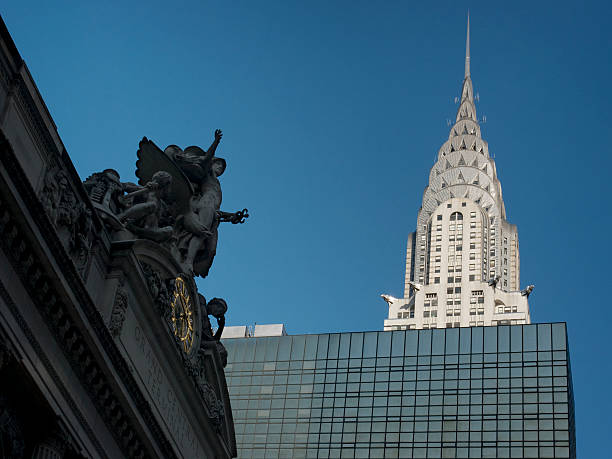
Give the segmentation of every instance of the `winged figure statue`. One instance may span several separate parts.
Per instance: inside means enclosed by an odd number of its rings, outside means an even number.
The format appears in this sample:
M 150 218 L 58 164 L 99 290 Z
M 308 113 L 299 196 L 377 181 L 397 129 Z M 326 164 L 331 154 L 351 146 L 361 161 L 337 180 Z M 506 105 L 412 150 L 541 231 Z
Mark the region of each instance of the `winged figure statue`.
M 215 256 L 218 236 L 218 227 L 221 222 L 242 223 L 249 217 L 247 208 L 233 213 L 221 211 L 222 193 L 218 177 L 222 175 L 226 167 L 226 160 L 214 156 L 222 136 L 221 130 L 216 130 L 213 143 L 206 151 L 194 145 L 183 149 L 175 145 L 170 145 L 163 151 L 145 136 L 139 145 L 136 175 L 141 186 L 148 186 L 155 182 L 154 178 L 161 170 L 170 175 L 170 179 L 164 182 L 167 188 L 163 198 L 165 208 L 159 220 L 169 222 L 173 227 L 173 237 L 166 243 L 171 251 L 183 266 L 186 271 L 206 278 Z

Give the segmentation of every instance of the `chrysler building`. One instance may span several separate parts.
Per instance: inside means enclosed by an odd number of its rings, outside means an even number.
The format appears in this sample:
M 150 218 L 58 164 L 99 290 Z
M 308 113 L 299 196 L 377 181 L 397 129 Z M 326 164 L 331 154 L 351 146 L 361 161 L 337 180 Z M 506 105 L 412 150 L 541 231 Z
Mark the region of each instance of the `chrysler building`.
M 382 295 L 389 307 L 389 316 L 384 323 L 384 330 L 479 326 L 510 324 L 530 324 L 530 316 L 527 298 L 534 286 L 520 289 L 520 261 L 517 226 L 507 221 L 501 186 L 494 161 L 490 156 L 488 144 L 482 137 L 476 110 L 470 68 L 469 17 L 468 17 L 464 76 L 456 119 L 448 138 L 439 150 L 436 162 L 429 173 L 429 182 L 423 194 L 422 204 L 418 213 L 416 231 L 408 235 L 404 297 L 399 299 L 388 295 Z

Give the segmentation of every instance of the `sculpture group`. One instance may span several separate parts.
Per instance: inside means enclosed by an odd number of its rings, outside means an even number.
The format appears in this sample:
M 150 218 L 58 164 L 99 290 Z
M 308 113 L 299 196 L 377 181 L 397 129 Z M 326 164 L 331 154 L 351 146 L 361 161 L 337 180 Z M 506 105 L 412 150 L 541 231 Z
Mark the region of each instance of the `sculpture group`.
M 222 193 L 219 178 L 225 170 L 227 161 L 214 155 L 222 137 L 222 130 L 215 130 L 213 143 L 206 151 L 194 145 L 183 149 L 171 144 L 163 151 L 145 137 L 139 144 L 136 174 L 139 180 L 138 184 L 121 181 L 119 173 L 112 168 L 93 174 L 82 182 L 98 214 L 115 240 L 144 239 L 152 241 L 162 248 L 161 253 L 173 259 L 180 267 L 181 273 L 191 279 L 195 276 L 207 277 L 216 253 L 219 226 L 223 221 L 235 224 L 243 223 L 248 216 L 247 208 L 233 213 L 221 211 Z M 227 306 L 224 300 L 216 298 L 207 303 L 202 295 L 198 295 L 197 302 L 202 323 L 201 338 L 205 341 L 216 341 L 224 366 L 226 362 L 226 351 L 219 342 L 224 325 Z M 170 293 L 174 288 L 175 279 L 162 279 L 154 268 L 141 261 L 141 265 L 152 296 L 160 314 L 170 323 Z M 111 321 L 111 331 L 116 335 L 120 332 L 128 302 L 122 300 L 119 288 Z M 213 332 L 208 315 L 217 320 L 217 332 Z M 58 219 L 67 212 L 58 212 Z
M 206 151 L 196 146 L 191 146 L 183 150 L 175 145 L 170 145 L 163 151 L 145 137 L 139 145 L 136 175 L 139 179 L 139 184 L 121 181 L 118 173 L 111 168 L 87 177 L 84 185 L 104 221 L 112 230 L 131 233 L 134 237 L 152 240 L 166 248 L 187 274 L 203 277 L 207 276 L 216 253 L 219 226 L 221 222 L 243 223 L 248 216 L 247 209 L 229 213 L 221 210 L 222 192 L 218 177 L 222 175 L 226 167 L 226 161 L 214 155 L 222 137 L 222 130 L 215 130 L 213 143 Z

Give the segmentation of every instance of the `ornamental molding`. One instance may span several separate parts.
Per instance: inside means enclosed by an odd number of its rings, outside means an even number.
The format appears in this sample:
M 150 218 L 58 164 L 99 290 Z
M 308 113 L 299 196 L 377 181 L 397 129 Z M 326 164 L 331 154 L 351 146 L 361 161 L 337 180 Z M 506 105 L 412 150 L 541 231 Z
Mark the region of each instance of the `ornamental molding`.
M 0 245 L 7 255 L 23 284 L 29 288 L 31 297 L 63 351 L 73 370 L 89 394 L 97 409 L 127 457 L 146 457 L 146 448 L 131 417 L 125 410 L 113 390 L 102 368 L 81 331 L 88 328 L 75 321 L 73 308 L 61 299 L 65 297 L 59 289 L 57 275 L 51 267 L 42 263 L 38 255 L 42 250 L 22 218 L 16 218 L 20 211 L 17 203 L 8 201 L 12 194 L 7 188 L 5 183 L 0 183 L 2 190 L 0 201 Z M 0 162 L 11 178 L 19 196 L 29 211 L 31 218 L 40 231 L 41 236 L 62 269 L 67 284 L 104 350 L 160 449 L 167 458 L 176 457 L 173 449 L 166 438 L 149 405 L 139 388 L 127 364 L 119 352 L 107 327 L 89 295 L 76 268 L 69 257 L 50 220 L 21 167 L 4 133 L 0 131 Z M 27 325 L 21 317 L 20 327 L 26 334 Z M 44 352 L 39 346 L 36 352 L 44 362 Z M 54 372 L 51 363 L 47 360 L 49 374 Z M 95 433 L 89 428 L 91 440 L 95 442 Z M 99 446 L 98 451 L 102 457 L 107 457 Z M 58 387 L 63 388 L 58 377 Z M 78 414 L 78 407 L 73 407 Z

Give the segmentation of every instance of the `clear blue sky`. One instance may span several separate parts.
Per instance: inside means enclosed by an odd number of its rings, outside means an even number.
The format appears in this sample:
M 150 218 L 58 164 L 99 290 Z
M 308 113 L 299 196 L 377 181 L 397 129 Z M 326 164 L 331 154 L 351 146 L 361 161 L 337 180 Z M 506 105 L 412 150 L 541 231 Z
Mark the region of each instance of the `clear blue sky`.
M 488 118 L 482 133 L 495 157 L 509 220 L 520 228 L 522 285 L 537 285 L 530 299 L 533 322 L 568 321 L 575 389 L 579 457 L 609 457 L 601 445 L 612 430 L 610 335 L 612 331 L 611 300 L 603 294 L 611 284 L 609 231 L 612 223 L 610 197 L 611 140 L 610 136 L 612 13 L 610 2 L 287 2 L 33 2 L 3 1 L 1 13 L 57 124 L 61 136 L 81 177 L 108 167 L 118 168 L 124 180 L 132 180 L 139 139 L 146 135 L 160 145 L 209 145 L 215 128 L 223 128 L 225 136 L 218 153 L 229 161 L 223 180 L 225 210 L 249 208 L 252 215 L 247 224 L 223 227 L 212 275 L 198 285 L 207 297 L 220 296 L 229 300 L 228 324 L 285 323 L 290 334 L 381 329 L 387 311 L 379 293 L 402 294 L 406 237 L 414 229 L 424 187 L 437 150 L 448 136 L 446 120 L 454 117 L 463 73 L 466 9 L 471 9 L 472 78 L 481 98 L 476 109 Z

